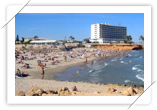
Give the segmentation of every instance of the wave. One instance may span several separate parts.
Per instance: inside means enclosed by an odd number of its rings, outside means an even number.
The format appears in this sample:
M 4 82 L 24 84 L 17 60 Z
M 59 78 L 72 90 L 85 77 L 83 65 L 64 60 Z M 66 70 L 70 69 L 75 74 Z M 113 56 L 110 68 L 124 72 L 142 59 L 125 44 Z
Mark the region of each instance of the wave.
M 128 56 L 133 56 L 130 54 L 128 54 Z
M 137 73 L 136 78 L 143 81 L 144 83 L 144 75 L 142 74 L 138 74 Z
M 136 67 L 141 67 L 143 65 L 138 65 L 140 64 L 136 65 L 134 66 Z
M 93 70 L 90 70 L 89 73 L 93 72 Z
M 109 63 L 104 63 L 104 67 L 105 66 L 109 65 Z
M 119 60 L 117 59 L 112 59 L 111 62 Z
M 126 80 L 123 82 L 127 83 L 132 82 L 130 80 Z
M 140 69 L 136 70 L 139 72 L 143 72 L 144 71 Z
M 139 58 L 143 58 L 141 55 Z
M 120 63 L 129 64 L 123 61 L 121 61 L 122 62 Z
M 128 61 L 131 62 L 132 62 L 132 60 Z
M 120 60 L 123 60 L 123 58 L 120 58 Z
M 132 70 L 138 70 L 140 68 L 138 68 L 134 66 L 133 65 Z
M 93 72 L 88 76 L 99 76 L 100 71 L 95 71 Z

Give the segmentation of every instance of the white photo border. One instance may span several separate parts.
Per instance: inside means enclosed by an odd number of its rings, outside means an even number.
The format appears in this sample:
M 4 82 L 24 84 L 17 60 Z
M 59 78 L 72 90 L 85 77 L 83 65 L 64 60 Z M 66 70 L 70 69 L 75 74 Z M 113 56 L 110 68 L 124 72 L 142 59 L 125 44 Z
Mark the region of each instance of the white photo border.
M 60 97 L 54 96 L 48 96 L 36 97 L 26 96 L 28 97 L 20 96 L 15 96 L 15 73 L 14 75 L 15 69 L 15 20 L 15 16 L 7 25 L 7 103 L 10 104 L 130 104 L 134 102 L 134 100 L 139 96 L 58 96 Z M 144 13 L 144 35 L 145 39 L 144 48 L 144 90 L 151 85 L 151 7 L 149 6 L 27 6 L 19 13 Z M 12 18 L 11 13 L 16 13 L 16 10 L 19 9 L 20 5 L 11 5 L 7 7 L 7 18 Z M 143 96 L 146 100 L 141 101 L 143 102 L 139 102 L 136 104 L 149 104 L 151 100 L 151 91 L 147 91 L 149 92 L 147 96 Z

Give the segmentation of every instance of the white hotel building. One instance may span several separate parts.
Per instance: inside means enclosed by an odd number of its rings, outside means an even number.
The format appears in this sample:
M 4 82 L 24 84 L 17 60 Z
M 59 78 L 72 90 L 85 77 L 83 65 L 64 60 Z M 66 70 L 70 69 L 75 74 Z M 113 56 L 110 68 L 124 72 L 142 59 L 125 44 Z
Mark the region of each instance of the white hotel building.
M 125 36 L 127 35 L 127 28 L 122 26 L 113 26 L 108 23 L 103 23 L 99 24 L 92 24 L 91 27 L 91 37 L 90 41 L 93 42 L 106 43 L 110 42 L 123 41 L 125 40 Z

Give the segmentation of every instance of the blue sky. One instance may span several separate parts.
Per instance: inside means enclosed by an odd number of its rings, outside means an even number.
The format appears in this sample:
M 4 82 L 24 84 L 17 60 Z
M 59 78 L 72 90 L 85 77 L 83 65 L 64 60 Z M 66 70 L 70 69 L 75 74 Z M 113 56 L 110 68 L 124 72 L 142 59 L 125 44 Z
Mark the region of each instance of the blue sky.
M 91 24 L 96 23 L 109 23 L 112 25 L 118 26 L 119 23 L 123 26 L 127 27 L 127 35 L 131 35 L 133 39 L 134 42 L 139 42 L 139 36 L 142 35 L 144 36 L 144 13 L 20 13 L 15 16 L 15 37 L 16 37 L 18 33 L 20 39 L 20 41 L 22 37 L 26 38 L 30 37 L 34 37 L 36 35 L 40 38 L 47 38 L 57 40 L 62 40 L 66 37 L 68 41 L 69 36 L 71 36 L 75 37 L 75 40 L 82 40 L 86 38 L 90 38 L 91 34 Z

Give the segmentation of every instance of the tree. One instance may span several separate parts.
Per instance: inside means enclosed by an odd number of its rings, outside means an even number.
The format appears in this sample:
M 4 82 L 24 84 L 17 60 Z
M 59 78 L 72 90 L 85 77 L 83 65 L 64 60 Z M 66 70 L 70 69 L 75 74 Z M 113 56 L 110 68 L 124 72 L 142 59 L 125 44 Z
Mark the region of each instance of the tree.
M 38 36 L 34 36 L 34 39 L 38 38 Z
M 17 34 L 16 41 L 19 41 L 19 36 Z
M 120 43 L 120 40 L 118 40 L 118 43 Z
M 139 40 L 142 40 L 143 43 L 144 40 L 144 36 L 140 35 Z
M 131 35 L 129 35 L 127 36 L 124 37 L 128 40 L 126 41 L 131 41 L 132 39 Z
M 87 43 L 91 43 L 90 42 L 89 38 L 87 38 L 83 40 Z
M 21 43 L 24 43 L 24 38 L 22 37 Z
M 72 36 L 71 36 L 68 38 L 72 40 L 70 41 L 74 41 L 75 38 Z

